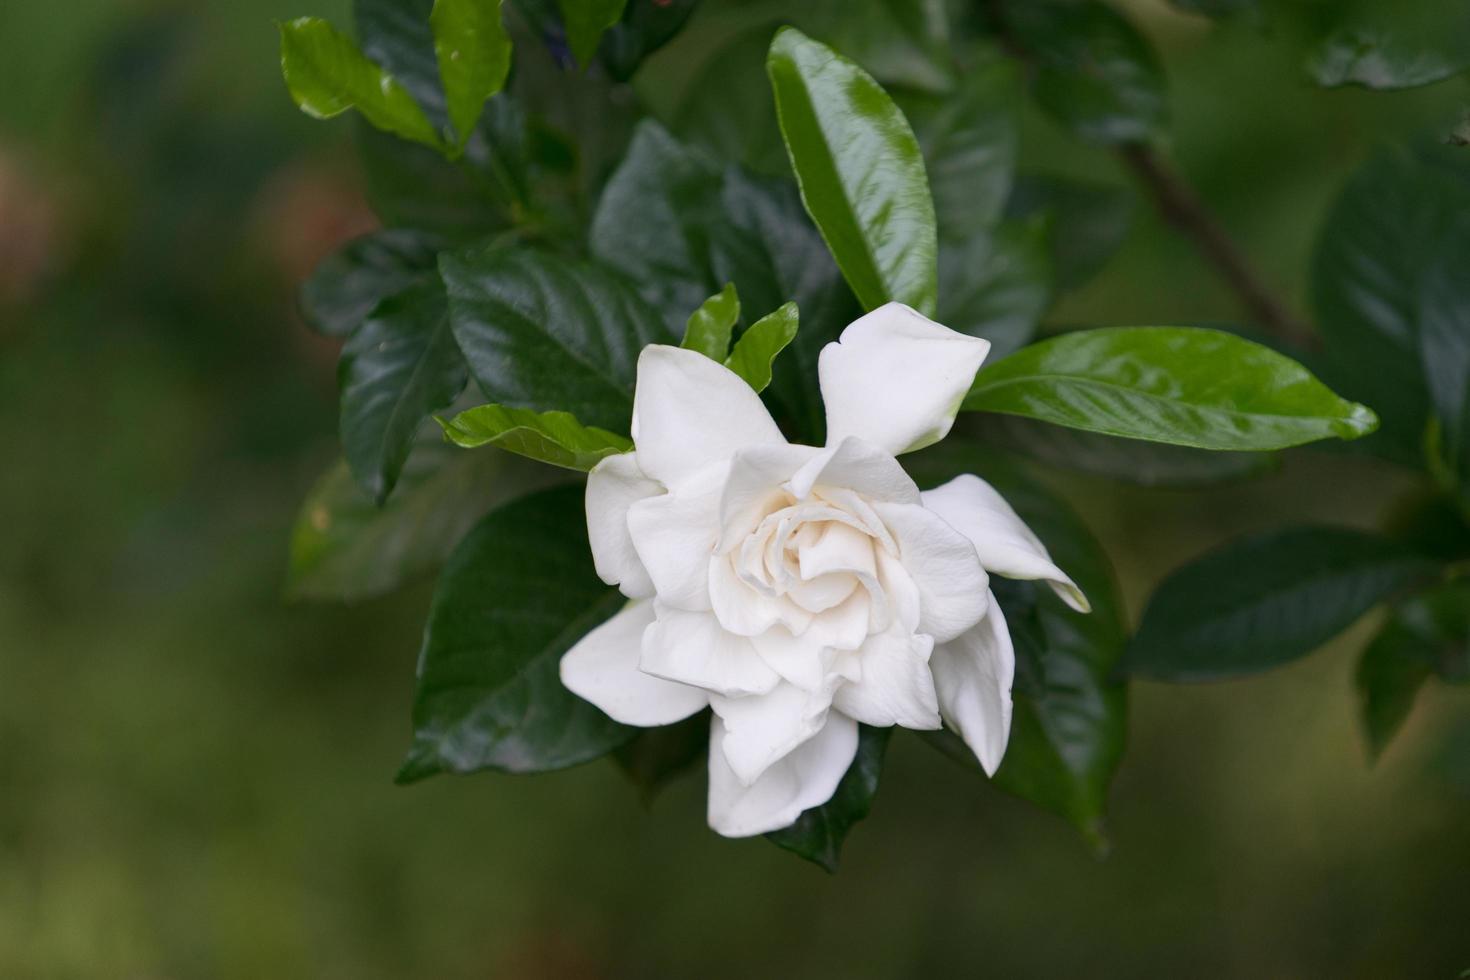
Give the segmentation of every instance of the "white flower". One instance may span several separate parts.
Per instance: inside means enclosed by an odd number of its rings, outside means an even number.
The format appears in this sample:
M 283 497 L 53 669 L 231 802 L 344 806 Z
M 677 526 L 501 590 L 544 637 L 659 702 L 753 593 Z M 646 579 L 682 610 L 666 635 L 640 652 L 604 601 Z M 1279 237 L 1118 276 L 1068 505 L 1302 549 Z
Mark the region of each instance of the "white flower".
M 1073 607 L 1086 611 L 1086 599 L 992 486 L 968 474 L 922 494 L 894 457 L 944 438 L 990 344 L 950 330 L 899 304 L 889 304 L 855 321 L 819 356 L 820 385 L 827 412 L 826 448 L 787 444 L 754 391 L 734 373 L 699 352 L 652 345 L 639 358 L 632 430 L 636 451 L 605 459 L 590 473 L 586 501 L 590 540 L 598 573 L 633 601 L 574 646 L 561 661 L 565 686 L 624 724 L 658 727 L 712 707 L 708 822 L 719 834 L 744 837 L 780 828 L 830 798 L 857 751 L 857 723 L 936 730 L 944 720 L 963 737 L 989 774 L 998 767 L 1009 736 L 1013 647 L 986 573 L 1049 581 Z

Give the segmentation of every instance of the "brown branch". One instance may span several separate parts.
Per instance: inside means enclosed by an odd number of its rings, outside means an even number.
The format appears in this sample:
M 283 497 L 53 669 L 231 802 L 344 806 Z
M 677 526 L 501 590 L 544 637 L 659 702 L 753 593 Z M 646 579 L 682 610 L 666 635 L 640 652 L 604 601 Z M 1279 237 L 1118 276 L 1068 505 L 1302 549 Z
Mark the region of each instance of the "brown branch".
M 1191 239 L 1235 292 L 1250 315 L 1262 326 L 1282 339 L 1299 347 L 1310 348 L 1316 345 L 1315 335 L 1271 292 L 1252 267 L 1248 259 L 1209 212 L 1189 185 L 1148 144 L 1128 143 L 1116 148 L 1121 159 L 1134 173 L 1152 198 L 1160 214 L 1177 229 Z

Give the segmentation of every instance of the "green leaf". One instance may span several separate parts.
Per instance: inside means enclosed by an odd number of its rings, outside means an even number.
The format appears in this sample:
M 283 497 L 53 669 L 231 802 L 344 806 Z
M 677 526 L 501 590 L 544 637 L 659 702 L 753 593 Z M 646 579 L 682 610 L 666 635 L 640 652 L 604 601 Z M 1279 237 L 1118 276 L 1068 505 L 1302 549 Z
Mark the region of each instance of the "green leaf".
M 621 279 L 601 267 L 526 248 L 506 250 L 493 247 L 443 255 L 439 267 L 448 290 L 452 330 L 474 378 L 485 395 L 495 404 L 538 411 L 568 411 L 583 423 L 618 433 L 629 431 L 637 357 L 647 344 L 675 341 L 661 320 Z
M 1391 617 L 1362 653 L 1355 674 L 1355 686 L 1359 702 L 1359 712 L 1367 740 L 1370 759 L 1377 760 L 1409 715 L 1420 689 L 1433 673 L 1431 666 L 1432 648 L 1426 639 L 1409 629 L 1395 617 Z
M 836 872 L 843 842 L 853 826 L 869 814 L 877 788 L 892 728 L 874 728 L 864 725 L 859 727 L 859 744 L 854 760 L 829 801 L 803 812 L 791 826 L 764 835 L 773 843 L 819 865 L 829 872 Z
M 1463 164 L 1441 153 L 1390 147 L 1378 152 L 1354 175 L 1334 205 L 1322 229 L 1314 260 L 1312 288 L 1316 317 L 1326 343 L 1331 379 L 1351 397 L 1367 400 L 1382 417 L 1383 431 L 1370 442 L 1373 449 L 1410 465 L 1421 464 L 1424 430 L 1431 411 L 1420 335 L 1425 314 L 1435 316 L 1442 301 L 1426 293 L 1426 283 L 1463 235 L 1458 217 L 1470 209 L 1470 184 Z
M 957 70 L 948 51 L 949 31 L 943 4 L 912 0 L 842 0 L 835 2 L 802 5 L 800 24 L 833 48 L 844 53 L 885 84 L 936 94 L 946 93 L 955 86 Z
M 1006 4 L 1003 15 L 1012 34 L 1034 63 L 1033 94 L 1040 107 L 1082 139 L 1107 144 L 1148 140 L 1162 132 L 1166 114 L 1165 84 L 1161 67 L 1146 39 L 1122 16 L 1101 1 L 1059 2 L 1052 0 L 1023 0 Z
M 557 0 L 565 27 L 568 43 L 573 55 L 581 66 L 587 67 L 595 55 L 603 33 L 620 20 L 627 0 Z
M 603 35 L 600 50 L 602 60 L 612 77 L 620 81 L 628 81 L 646 58 L 674 37 L 692 14 L 698 0 L 633 0 L 627 3 L 621 19 Z
M 1310 50 L 1306 63 L 1307 74 L 1319 85 L 1332 87 L 1352 84 L 1372 89 L 1399 89 L 1429 84 L 1449 77 L 1470 68 L 1470 11 L 1461 4 L 1439 0 L 1395 0 L 1393 4 L 1370 3 L 1354 6 L 1339 25 Z
M 456 147 L 462 152 L 487 100 L 504 87 L 510 66 L 512 45 L 501 19 L 501 0 L 435 0 L 430 18 L 439 73 L 447 102 L 448 114 L 456 135 Z
M 452 164 L 439 153 L 380 132 L 364 124 L 356 127 L 357 152 L 363 167 L 369 204 L 384 224 L 392 228 L 422 230 L 449 244 L 466 244 L 509 226 L 509 208 L 504 199 L 489 190 L 466 166 Z
M 572 470 L 588 471 L 605 457 L 629 451 L 633 448 L 631 441 L 605 430 L 583 426 L 572 414 L 556 411 L 541 413 L 496 405 L 483 405 L 463 411 L 451 420 L 439 420 L 447 438 L 462 448 L 474 448 L 489 445 L 539 461 Z
M 773 366 L 777 357 L 797 336 L 799 323 L 798 306 L 794 303 L 787 303 L 753 324 L 740 336 L 724 365 L 743 379 L 758 393 L 764 391 L 772 379 Z
M 442 133 L 448 123 L 447 105 L 439 73 L 431 22 L 434 0 L 352 0 L 354 24 L 363 54 L 394 76 L 424 110 L 437 131 Z
M 671 725 L 640 730 L 634 738 L 614 751 L 615 761 L 637 788 L 646 805 L 667 784 L 708 756 L 710 717 L 709 711 L 702 711 L 686 719 Z
M 408 455 L 416 432 L 432 413 L 449 406 L 467 383 L 465 364 L 451 334 L 443 286 L 435 281 L 415 286 L 383 301 L 344 347 L 338 369 L 341 394 L 340 431 L 345 456 L 358 482 L 380 503 L 387 498 Z
M 681 139 L 718 159 L 730 161 L 764 174 L 783 174 L 789 166 L 771 94 L 760 86 L 731 84 L 731 79 L 753 77 L 762 72 L 770 41 L 770 28 L 764 24 L 734 36 L 690 73 L 689 80 L 678 88 L 679 100 L 671 116 L 671 128 Z
M 1145 487 L 1192 488 L 1235 482 L 1275 470 L 1277 457 L 1264 453 L 1222 452 L 1120 438 L 1066 428 L 1016 416 L 994 414 L 979 417 L 978 430 L 988 441 L 1041 463 L 1061 469 L 1087 473 Z
M 1145 327 L 1091 329 L 1047 339 L 982 369 L 963 405 L 965 409 L 1009 413 L 1103 434 L 1218 450 L 1273 450 L 1330 437 L 1352 439 L 1372 431 L 1377 421 L 1370 409 L 1341 400 L 1298 363 L 1266 347 L 1220 331 L 1196 328 Z
M 1020 220 L 1044 216 L 1048 226 L 1047 244 L 1054 273 L 1054 287 L 1059 291 L 1076 289 L 1097 274 L 1124 242 L 1130 229 L 1133 209 L 1133 194 L 1126 188 L 1048 175 L 1025 174 L 1017 178 L 1006 206 L 1007 217 Z
M 1046 587 L 1031 583 L 991 579 L 1016 646 L 1017 666 L 1012 729 L 1005 758 L 994 779 L 997 786 L 1069 819 L 1099 848 L 1103 846 L 1102 821 L 1108 788 L 1121 758 L 1127 729 L 1127 688 L 1114 674 L 1126 641 L 1124 608 L 1107 556 L 1072 509 L 985 446 L 952 435 L 941 444 L 905 457 L 905 468 L 927 489 L 963 473 L 974 473 L 991 483 L 1046 545 L 1055 561 L 1081 586 L 1093 607 L 1091 615 L 1072 611 Z M 958 736 L 945 732 L 925 736 L 937 747 L 979 773 L 979 764 Z
M 1432 257 L 1421 273 L 1416 317 L 1422 362 L 1436 425 L 1431 449 L 1437 456 L 1431 468 L 1444 470 L 1454 491 L 1470 493 L 1470 281 L 1466 278 L 1463 256 L 1470 253 L 1470 217 L 1462 213 L 1440 242 L 1446 250 Z
M 928 315 L 934 311 L 937 283 L 935 215 L 919 146 L 906 120 L 881 87 L 857 65 L 792 28 L 782 28 L 774 38 L 767 61 L 783 137 L 806 206 L 848 282 L 866 308 L 873 309 L 891 300 L 905 303 Z
M 1305 656 L 1343 630 L 1378 603 L 1433 575 L 1438 565 L 1390 538 L 1346 528 L 1308 527 L 1271 532 L 1222 547 L 1174 572 L 1153 594 L 1124 664 L 1129 673 L 1174 682 L 1206 681 L 1260 672 Z
M 483 519 L 458 545 L 441 575 L 430 611 L 419 662 L 413 712 L 414 740 L 397 780 L 407 783 L 441 772 L 464 773 L 484 768 L 522 773 L 564 768 L 604 755 L 630 739 L 637 731 L 612 721 L 595 707 L 572 694 L 559 682 L 559 658 L 581 637 L 622 608 L 624 597 L 597 578 L 587 546 L 582 487 L 572 486 L 542 491 L 496 510 Z
M 288 89 L 299 107 L 308 114 L 320 119 L 330 118 L 354 108 L 375 127 L 436 149 L 442 145 L 434 128 L 418 104 L 394 77 L 368 59 L 348 37 L 320 18 L 301 18 L 280 24 L 282 69 Z
M 435 278 L 439 241 L 421 232 L 405 229 L 391 229 L 371 233 L 355 239 L 321 262 L 301 288 L 301 306 L 311 327 L 328 336 L 345 337 L 354 332 L 383 299 Z
M 730 349 L 730 342 L 732 331 L 740 316 L 740 302 L 734 285 L 728 282 L 719 293 L 704 301 L 688 319 L 681 347 L 697 351 L 718 362 L 724 362 Z
M 381 508 L 355 483 L 344 460 L 336 464 L 307 495 L 291 535 L 286 591 L 289 598 L 305 600 L 357 601 L 378 596 L 425 577 L 437 569 L 468 530 L 492 508 L 520 494 L 562 478 L 562 471 L 539 467 L 503 452 L 466 453 L 446 444 L 435 432 L 415 447 L 403 469 L 396 491 Z
M 1052 276 L 1045 223 L 1038 221 L 1026 223 L 1006 222 L 990 230 L 976 231 L 967 241 L 941 241 L 939 259 L 940 295 L 937 319 L 954 330 L 991 341 L 993 347 L 988 357 L 992 362 L 1021 348 L 1032 339 L 1050 300 Z

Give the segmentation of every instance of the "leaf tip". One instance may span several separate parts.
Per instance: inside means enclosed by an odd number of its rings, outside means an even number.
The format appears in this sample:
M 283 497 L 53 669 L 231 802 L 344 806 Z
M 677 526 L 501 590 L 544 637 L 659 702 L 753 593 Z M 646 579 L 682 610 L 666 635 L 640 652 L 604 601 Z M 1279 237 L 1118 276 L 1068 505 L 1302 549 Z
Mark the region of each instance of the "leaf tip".
M 1369 435 L 1378 429 L 1380 424 L 1379 416 L 1369 407 L 1360 403 L 1350 403 L 1349 412 L 1342 422 L 1339 433 L 1342 438 L 1350 440 Z

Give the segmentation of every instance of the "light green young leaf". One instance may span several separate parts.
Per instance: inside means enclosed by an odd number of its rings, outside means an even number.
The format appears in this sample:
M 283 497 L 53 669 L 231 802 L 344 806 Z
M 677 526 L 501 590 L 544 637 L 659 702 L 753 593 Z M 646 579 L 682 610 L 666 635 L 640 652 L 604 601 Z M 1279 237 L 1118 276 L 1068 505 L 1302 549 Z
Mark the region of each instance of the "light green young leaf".
M 487 100 L 504 86 L 510 67 L 512 44 L 501 19 L 501 0 L 435 0 L 430 19 L 439 71 L 456 140 L 456 151 L 463 150 Z
M 1368 407 L 1341 399 L 1298 363 L 1268 348 L 1224 332 L 1200 328 L 1126 327 L 1078 331 L 1037 343 L 982 369 L 962 407 L 966 409 L 1019 415 L 1092 432 L 1214 450 L 1270 451 L 1330 437 L 1353 439 L 1373 431 L 1378 419 Z
M 540 413 L 529 410 L 490 404 L 469 409 L 449 420 L 436 418 L 449 440 L 466 449 L 490 445 L 536 460 L 569 469 L 587 471 L 607 456 L 625 452 L 633 448 L 630 440 L 605 430 L 583 425 L 570 413 L 555 411 Z
M 732 371 L 750 384 L 757 393 L 763 391 L 771 382 L 773 365 L 777 356 L 797 336 L 799 321 L 797 304 L 789 302 L 752 324 L 740 338 L 724 363 Z
M 566 32 L 568 44 L 578 64 L 584 68 L 588 66 L 595 55 L 603 33 L 621 20 L 627 0 L 558 0 Z
M 937 290 L 937 240 L 935 214 L 920 148 L 907 120 L 875 80 L 857 65 L 791 27 L 778 31 L 766 60 L 781 128 L 803 201 L 853 291 L 866 308 L 873 309 L 891 300 L 905 303 L 928 315 L 933 314 Z
M 374 127 L 440 150 L 444 146 L 422 109 L 396 79 L 366 57 L 352 40 L 321 19 L 307 17 L 280 24 L 282 72 L 291 95 L 303 112 L 320 119 L 330 118 L 354 108 Z
M 720 292 L 706 300 L 689 318 L 680 347 L 697 351 L 718 362 L 724 362 L 729 351 L 731 334 L 740 314 L 740 304 L 734 283 L 727 283 Z

